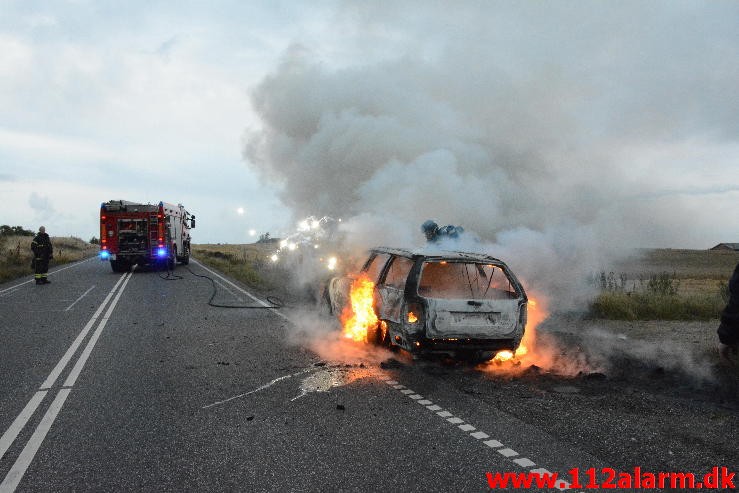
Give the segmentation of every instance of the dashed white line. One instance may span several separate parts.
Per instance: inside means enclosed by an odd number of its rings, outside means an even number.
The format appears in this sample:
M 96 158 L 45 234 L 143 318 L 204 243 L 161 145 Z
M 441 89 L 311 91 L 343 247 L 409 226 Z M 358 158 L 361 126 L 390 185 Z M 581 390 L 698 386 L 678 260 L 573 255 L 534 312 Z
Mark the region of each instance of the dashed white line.
M 497 451 L 497 452 L 506 457 L 511 457 L 520 455 L 519 453 L 509 448 L 505 448 Z
M 79 297 L 70 305 L 63 311 L 68 311 L 83 298 L 91 291 L 95 288 L 95 285 L 93 285 Z
M 520 458 L 513 460 L 513 462 L 524 468 L 528 468 L 536 465 L 534 462 L 527 458 Z
M 470 437 L 480 441 L 488 447 L 495 450 L 501 455 L 512 460 L 516 464 L 524 468 L 536 467 L 536 463 L 525 457 L 521 457 L 519 453 L 511 448 L 505 447 L 503 443 L 495 439 L 490 439 L 489 435 L 482 431 L 478 431 L 474 425 L 466 423 L 463 419 L 455 416 L 450 412 L 445 410 L 440 406 L 436 404 L 432 404 L 431 400 L 425 399 L 420 395 L 400 384 L 395 380 L 391 380 L 389 376 L 384 379 L 388 385 L 410 398 L 414 400 L 450 423 L 456 424 L 461 431 L 468 433 Z M 556 488 L 560 490 L 566 490 L 570 488 L 570 484 L 561 480 L 556 484 Z M 552 474 L 542 467 L 537 469 L 532 469 L 528 472 L 542 474 Z
M 49 275 L 55 274 L 62 271 L 78 266 L 97 257 L 92 257 L 87 259 L 86 259 L 65 267 L 57 269 L 53 271 L 49 272 Z M 27 284 L 34 282 L 34 279 L 28 280 L 10 287 L 2 290 L 0 290 L 0 295 L 13 290 Z

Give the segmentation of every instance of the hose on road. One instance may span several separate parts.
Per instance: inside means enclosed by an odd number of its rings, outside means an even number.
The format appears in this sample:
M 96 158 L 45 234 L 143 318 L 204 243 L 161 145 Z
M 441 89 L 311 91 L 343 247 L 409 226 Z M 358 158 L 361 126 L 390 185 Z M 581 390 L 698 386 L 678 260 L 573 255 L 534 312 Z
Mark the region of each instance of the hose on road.
M 213 301 L 217 294 L 217 288 L 216 281 L 212 278 L 206 275 L 193 272 L 188 266 L 184 266 L 193 276 L 207 279 L 212 283 L 213 291 L 207 303 L 210 306 L 221 308 L 259 309 L 278 309 L 283 307 L 282 301 L 276 297 L 266 297 L 267 305 L 244 305 L 224 304 L 214 303 Z M 162 279 L 169 280 L 183 279 L 183 277 L 175 275 L 168 271 L 167 276 Z

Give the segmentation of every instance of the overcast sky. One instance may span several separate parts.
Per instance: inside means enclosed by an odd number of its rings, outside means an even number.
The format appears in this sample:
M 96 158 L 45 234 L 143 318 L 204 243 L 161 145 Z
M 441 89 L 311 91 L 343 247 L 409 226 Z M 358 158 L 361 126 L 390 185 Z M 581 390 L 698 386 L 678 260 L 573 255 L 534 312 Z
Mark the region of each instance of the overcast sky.
M 454 197 L 433 201 L 421 193 L 390 202 L 409 227 L 426 214 L 446 223 L 468 219 L 483 238 L 524 226 L 536 231 L 552 220 L 590 225 L 596 235 L 611 223 L 636 246 L 709 247 L 721 241 L 739 242 L 739 3 L 731 1 L 599 2 L 268 1 L 142 2 L 0 0 L 0 223 L 36 228 L 43 223 L 52 235 L 97 236 L 99 203 L 110 199 L 180 202 L 199 218 L 194 242 L 248 242 L 248 231 L 284 233 L 297 216 L 323 213 L 377 219 L 376 198 L 402 178 L 413 191 L 414 170 L 450 170 L 457 193 L 478 197 L 493 189 L 496 220 L 484 224 L 485 215 L 470 213 L 471 206 L 444 208 Z M 386 124 L 367 123 L 368 114 Z

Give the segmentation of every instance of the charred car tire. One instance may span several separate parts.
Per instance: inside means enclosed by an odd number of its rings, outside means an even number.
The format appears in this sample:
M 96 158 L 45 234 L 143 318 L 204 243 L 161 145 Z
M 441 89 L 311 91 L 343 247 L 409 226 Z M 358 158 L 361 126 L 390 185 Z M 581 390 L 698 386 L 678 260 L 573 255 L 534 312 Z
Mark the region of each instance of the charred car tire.
M 382 331 L 380 327 L 380 321 L 375 326 L 367 329 L 366 340 L 367 344 L 378 345 L 382 345 Z

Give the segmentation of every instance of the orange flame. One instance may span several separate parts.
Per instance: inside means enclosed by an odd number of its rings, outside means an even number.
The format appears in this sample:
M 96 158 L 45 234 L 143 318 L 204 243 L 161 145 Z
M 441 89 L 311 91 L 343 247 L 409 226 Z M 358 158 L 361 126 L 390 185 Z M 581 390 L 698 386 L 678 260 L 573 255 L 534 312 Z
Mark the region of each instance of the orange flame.
M 499 365 L 512 360 L 517 361 L 521 361 L 524 359 L 536 359 L 535 355 L 529 352 L 529 348 L 535 347 L 536 333 L 536 327 L 544 320 L 548 317 L 548 312 L 545 307 L 540 307 L 536 300 L 530 298 L 528 301 L 527 318 L 527 324 L 523 339 L 514 354 L 512 351 L 502 351 L 498 352 L 491 362 Z
M 377 325 L 378 319 L 374 310 L 374 283 L 364 276 L 353 280 L 350 291 L 350 304 L 344 310 L 341 316 L 342 328 L 343 326 L 342 335 L 346 338 L 359 342 L 366 340 L 368 329 Z

